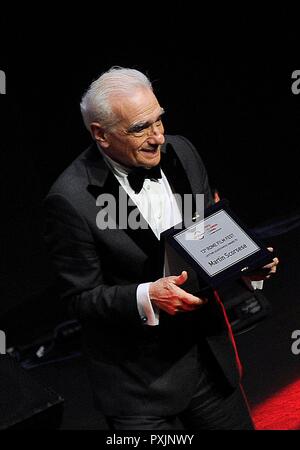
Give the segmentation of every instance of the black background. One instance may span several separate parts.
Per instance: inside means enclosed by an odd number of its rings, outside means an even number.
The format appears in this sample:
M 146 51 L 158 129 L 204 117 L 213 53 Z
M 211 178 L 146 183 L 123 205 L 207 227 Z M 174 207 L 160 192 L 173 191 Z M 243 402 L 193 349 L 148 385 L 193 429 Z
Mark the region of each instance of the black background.
M 0 143 L 1 183 L 1 284 L 4 289 L 0 307 L 0 316 L 12 342 L 20 335 L 25 339 L 42 331 L 52 313 L 57 318 L 56 295 L 53 289 L 53 278 L 41 236 L 41 202 L 56 178 L 69 163 L 90 144 L 90 138 L 81 121 L 79 106 L 81 96 L 92 80 L 113 65 L 138 68 L 149 75 L 161 104 L 166 110 L 165 126 L 168 133 L 185 135 L 195 144 L 206 165 L 212 186 L 218 188 L 221 196 L 229 199 L 233 210 L 251 227 L 299 212 L 298 187 L 298 166 L 300 97 L 291 93 L 292 72 L 300 69 L 298 20 L 297 10 L 269 10 L 212 6 L 209 12 L 192 2 L 173 2 L 165 5 L 154 3 L 119 3 L 105 7 L 101 3 L 96 7 L 88 3 L 64 11 L 45 5 L 41 10 L 15 7 L 15 11 L 2 11 L 0 69 L 7 73 L 7 95 L 0 95 L 1 127 Z

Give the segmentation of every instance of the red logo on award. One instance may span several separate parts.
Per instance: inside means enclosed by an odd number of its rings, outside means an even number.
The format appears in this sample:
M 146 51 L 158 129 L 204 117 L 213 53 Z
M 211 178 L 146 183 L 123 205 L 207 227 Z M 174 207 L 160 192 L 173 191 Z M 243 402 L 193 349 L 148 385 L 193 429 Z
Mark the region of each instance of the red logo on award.
M 221 230 L 221 229 L 218 224 L 214 223 L 216 224 L 206 224 L 205 227 L 205 232 L 209 233 L 209 235 L 211 235 L 215 233 L 217 231 Z

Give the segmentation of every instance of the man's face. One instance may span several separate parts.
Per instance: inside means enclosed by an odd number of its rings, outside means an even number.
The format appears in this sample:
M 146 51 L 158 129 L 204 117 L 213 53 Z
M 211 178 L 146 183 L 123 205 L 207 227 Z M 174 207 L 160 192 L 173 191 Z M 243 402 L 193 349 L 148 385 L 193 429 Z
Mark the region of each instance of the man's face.
M 129 96 L 116 97 L 112 100 L 113 110 L 120 121 L 113 130 L 104 131 L 104 140 L 100 144 L 105 153 L 114 160 L 128 167 L 136 167 L 140 166 L 149 168 L 155 166 L 160 162 L 161 154 L 161 145 L 165 142 L 164 133 L 164 129 L 161 118 L 164 111 L 159 104 L 157 99 L 151 90 L 146 88 L 139 88 L 133 95 Z

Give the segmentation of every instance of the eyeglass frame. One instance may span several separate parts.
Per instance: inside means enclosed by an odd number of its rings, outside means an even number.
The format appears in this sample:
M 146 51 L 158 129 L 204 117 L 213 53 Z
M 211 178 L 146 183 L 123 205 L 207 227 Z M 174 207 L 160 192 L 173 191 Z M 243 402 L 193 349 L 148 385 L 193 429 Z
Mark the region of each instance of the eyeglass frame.
M 137 138 L 148 137 L 154 134 L 153 128 L 156 124 L 157 127 L 161 127 L 163 126 L 161 118 L 165 112 L 166 111 L 162 108 L 161 107 L 161 112 L 159 116 L 155 121 L 150 123 L 148 122 L 144 122 L 136 123 L 130 126 L 125 132 L 126 135 L 132 136 Z M 137 128 L 140 128 L 140 131 L 136 131 Z

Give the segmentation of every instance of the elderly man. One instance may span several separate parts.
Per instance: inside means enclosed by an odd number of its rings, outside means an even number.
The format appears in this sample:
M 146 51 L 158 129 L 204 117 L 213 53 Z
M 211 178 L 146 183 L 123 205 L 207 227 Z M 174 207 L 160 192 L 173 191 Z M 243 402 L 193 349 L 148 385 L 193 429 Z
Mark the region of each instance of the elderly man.
M 204 194 L 205 208 L 213 203 L 205 167 L 197 151 L 187 139 L 181 136 L 165 136 L 162 119 L 164 111 L 154 93 L 149 79 L 137 70 L 118 67 L 113 67 L 93 82 L 82 98 L 81 109 L 84 122 L 93 137 L 93 144 L 68 167 L 53 185 L 45 201 L 46 214 L 45 239 L 54 265 L 58 273 L 62 297 L 71 311 L 82 323 L 84 347 L 97 408 L 104 414 L 111 428 L 119 430 L 232 429 L 253 429 L 253 425 L 240 383 L 240 369 L 236 350 L 221 302 L 215 291 L 202 298 L 184 290 L 184 285 L 189 275 L 186 271 L 164 277 L 164 249 L 159 235 L 166 229 L 182 221 L 182 213 L 177 200 L 178 196 Z M 119 215 L 112 212 L 124 210 L 125 201 L 127 219 L 140 217 L 143 227 L 131 226 L 130 220 L 121 224 Z M 265 278 L 275 271 L 278 261 L 274 260 L 266 269 Z M 105 208 L 105 199 L 115 199 L 115 208 Z

